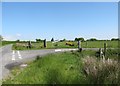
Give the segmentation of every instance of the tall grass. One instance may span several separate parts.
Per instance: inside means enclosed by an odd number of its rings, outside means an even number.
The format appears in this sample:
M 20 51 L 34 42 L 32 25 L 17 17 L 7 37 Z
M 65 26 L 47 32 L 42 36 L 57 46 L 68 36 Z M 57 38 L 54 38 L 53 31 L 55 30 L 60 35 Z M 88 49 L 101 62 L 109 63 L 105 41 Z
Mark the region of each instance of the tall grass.
M 93 57 L 87 57 L 82 59 L 83 61 L 84 66 L 83 67 L 84 75 L 85 73 L 86 77 L 90 84 L 118 84 L 119 79 L 118 78 L 119 70 L 119 66 L 117 61 L 112 59 L 109 59 L 109 57 L 106 61 L 105 58 L 102 58 L 99 60 Z

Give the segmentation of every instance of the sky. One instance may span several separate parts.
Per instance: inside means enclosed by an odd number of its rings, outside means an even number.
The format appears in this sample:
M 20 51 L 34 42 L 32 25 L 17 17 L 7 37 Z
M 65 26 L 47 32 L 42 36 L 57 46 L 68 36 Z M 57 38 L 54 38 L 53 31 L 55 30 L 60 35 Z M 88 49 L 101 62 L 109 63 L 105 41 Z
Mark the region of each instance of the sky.
M 82 37 L 86 39 L 94 38 L 101 39 L 106 39 L 117 38 L 118 36 L 118 3 L 116 2 L 3 2 L 2 5 L 2 36 L 7 40 L 18 40 L 16 39 L 25 40 L 34 40 L 37 38 L 51 40 L 52 37 L 57 40 L 58 39 L 64 39 L 73 40 L 77 37 Z

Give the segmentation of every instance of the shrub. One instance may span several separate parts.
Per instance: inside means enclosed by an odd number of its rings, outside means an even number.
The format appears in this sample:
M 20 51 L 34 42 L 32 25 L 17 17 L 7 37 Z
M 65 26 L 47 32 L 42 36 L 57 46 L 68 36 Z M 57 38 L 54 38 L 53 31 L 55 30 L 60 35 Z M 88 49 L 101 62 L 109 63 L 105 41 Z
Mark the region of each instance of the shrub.
M 53 46 L 58 46 L 58 43 L 57 43 Z

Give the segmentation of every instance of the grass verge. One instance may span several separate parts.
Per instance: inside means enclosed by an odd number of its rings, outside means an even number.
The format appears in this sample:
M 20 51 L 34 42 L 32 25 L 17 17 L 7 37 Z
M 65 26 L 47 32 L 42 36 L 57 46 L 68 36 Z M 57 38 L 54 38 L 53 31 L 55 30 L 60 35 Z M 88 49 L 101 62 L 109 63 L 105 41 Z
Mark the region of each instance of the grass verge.
M 113 64 L 108 65 L 109 63 L 108 64 L 106 59 L 105 61 L 105 65 L 107 65 L 107 66 L 102 65 L 102 62 L 100 62 L 104 60 L 100 60 L 95 57 L 96 53 L 96 51 L 84 51 L 80 52 L 73 51 L 69 52 L 59 53 L 54 54 L 50 54 L 46 56 L 42 57 L 37 57 L 37 59 L 28 65 L 29 66 L 24 69 L 25 70 L 19 71 L 19 68 L 14 69 L 13 74 L 15 75 L 11 78 L 7 79 L 4 81 L 3 80 L 3 84 L 54 84 L 52 85 L 59 84 L 100 84 L 100 83 L 104 84 L 116 84 L 118 80 L 118 78 L 116 78 L 118 71 L 116 64 L 115 62 L 115 65 Z M 95 70 L 96 66 L 98 69 Z M 101 65 L 103 66 L 98 66 L 96 65 Z M 113 61 L 114 61 L 114 59 L 110 60 Z M 112 80 L 116 80 L 117 81 L 114 81 Z M 98 75 L 101 74 L 101 76 Z M 106 75 L 105 76 L 105 77 L 102 76 Z M 89 57 L 91 58 L 86 58 Z M 95 71 L 97 70 L 98 72 Z M 107 71 L 106 69 L 107 67 Z M 117 74 L 116 72 L 117 70 Z M 113 76 L 114 75 L 116 76 Z

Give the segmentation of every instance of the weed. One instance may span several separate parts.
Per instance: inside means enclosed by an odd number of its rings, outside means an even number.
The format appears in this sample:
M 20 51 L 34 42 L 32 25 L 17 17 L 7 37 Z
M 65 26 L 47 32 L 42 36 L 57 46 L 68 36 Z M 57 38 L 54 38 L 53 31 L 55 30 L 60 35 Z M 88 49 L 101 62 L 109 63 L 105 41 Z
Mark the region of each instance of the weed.
M 83 67 L 84 75 L 85 73 L 87 80 L 88 78 L 89 83 L 94 84 L 117 84 L 118 80 L 118 73 L 119 69 L 118 68 L 118 64 L 116 60 L 110 59 L 108 58 L 106 61 L 104 57 L 102 60 L 102 57 L 99 61 L 97 58 L 91 57 L 87 57 L 82 59 L 83 61 L 84 66 Z

